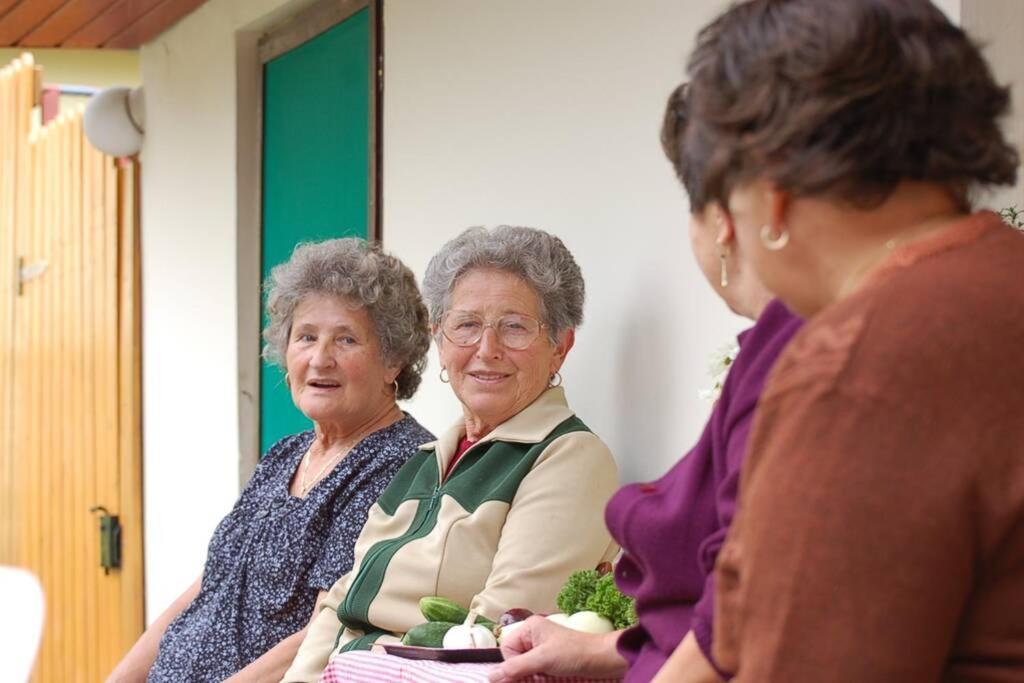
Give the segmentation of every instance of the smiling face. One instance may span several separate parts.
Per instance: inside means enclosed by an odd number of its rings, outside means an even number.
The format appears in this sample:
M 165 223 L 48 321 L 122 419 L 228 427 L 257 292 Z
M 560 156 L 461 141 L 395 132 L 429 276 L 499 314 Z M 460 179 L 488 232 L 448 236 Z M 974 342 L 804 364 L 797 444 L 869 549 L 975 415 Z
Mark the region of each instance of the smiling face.
M 323 428 L 347 431 L 360 427 L 394 402 L 393 383 L 400 369 L 386 367 L 383 362 L 379 341 L 372 322 L 365 308 L 352 306 L 337 297 L 311 293 L 299 303 L 294 312 L 285 360 L 294 404 L 309 418 Z
M 502 345 L 492 327 L 486 327 L 478 343 L 464 347 L 458 346 L 442 336 L 438 336 L 441 364 L 448 372 L 452 388 L 464 407 L 470 438 L 479 438 L 529 405 L 548 387 L 551 376 L 560 368 L 573 342 L 573 331 L 562 333 L 558 345 L 551 342 L 547 328 L 542 328 L 536 339 L 524 350 L 509 349 Z M 495 269 L 475 269 L 460 277 L 451 295 L 450 311 L 475 313 L 490 322 L 509 314 L 520 314 L 541 320 L 540 302 L 536 292 L 518 276 Z

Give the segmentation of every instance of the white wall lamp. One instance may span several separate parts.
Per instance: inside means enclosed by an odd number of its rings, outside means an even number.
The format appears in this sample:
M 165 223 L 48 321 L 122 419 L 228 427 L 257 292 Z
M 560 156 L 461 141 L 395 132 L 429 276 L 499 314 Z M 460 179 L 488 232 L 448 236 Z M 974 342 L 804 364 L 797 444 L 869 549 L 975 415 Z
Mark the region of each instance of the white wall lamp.
M 137 154 L 142 146 L 145 129 L 145 111 L 143 89 L 141 86 L 133 89 L 125 87 L 113 87 L 102 90 L 90 98 L 84 113 L 84 131 L 90 143 L 102 152 L 115 157 L 128 157 Z

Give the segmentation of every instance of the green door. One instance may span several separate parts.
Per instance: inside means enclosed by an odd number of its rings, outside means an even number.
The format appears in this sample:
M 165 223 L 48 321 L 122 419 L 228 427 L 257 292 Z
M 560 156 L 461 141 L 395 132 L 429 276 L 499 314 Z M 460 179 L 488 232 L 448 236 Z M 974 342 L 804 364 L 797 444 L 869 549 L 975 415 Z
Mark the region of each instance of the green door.
M 274 266 L 288 259 L 296 243 L 346 236 L 369 237 L 369 215 L 371 140 L 371 32 L 370 9 L 363 9 L 315 37 L 265 63 L 263 99 L 262 273 L 264 281 Z M 281 437 L 310 428 L 311 423 L 295 408 L 281 370 L 264 361 L 261 374 L 260 442 L 263 453 Z

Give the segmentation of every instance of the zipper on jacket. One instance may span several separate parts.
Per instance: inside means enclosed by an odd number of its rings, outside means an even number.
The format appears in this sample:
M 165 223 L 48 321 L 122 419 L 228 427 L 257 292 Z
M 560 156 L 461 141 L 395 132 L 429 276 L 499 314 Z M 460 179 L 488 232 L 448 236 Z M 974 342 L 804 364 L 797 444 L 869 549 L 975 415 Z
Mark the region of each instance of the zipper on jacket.
M 353 597 L 358 594 L 371 568 L 385 552 L 391 549 L 400 547 L 416 539 L 417 535 L 430 520 L 441 495 L 442 485 L 439 481 L 427 502 L 427 507 L 419 523 L 398 537 L 382 542 L 373 548 L 364 559 L 360 566 L 359 571 L 339 608 L 338 613 L 339 620 L 348 627 L 346 620 L 342 618 L 341 609 L 343 605 L 347 614 L 351 614 Z M 369 617 L 368 610 L 373 601 L 372 599 L 367 606 L 367 620 Z M 367 626 L 373 626 L 368 621 Z
M 426 517 L 430 515 L 437 503 L 440 496 L 441 488 L 441 484 L 436 485 L 433 493 L 429 501 L 424 521 L 425 521 Z

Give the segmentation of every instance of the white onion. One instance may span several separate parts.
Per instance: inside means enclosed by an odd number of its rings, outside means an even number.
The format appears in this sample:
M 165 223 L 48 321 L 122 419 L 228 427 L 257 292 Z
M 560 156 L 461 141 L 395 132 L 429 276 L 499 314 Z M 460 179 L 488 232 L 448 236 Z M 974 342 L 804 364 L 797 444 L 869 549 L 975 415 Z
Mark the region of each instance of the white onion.
M 563 626 L 568 627 L 568 615 L 561 613 L 557 613 L 546 616 L 546 618 L 551 621 L 559 625 Z
M 448 630 L 443 639 L 443 649 L 463 649 L 492 648 L 497 646 L 497 642 L 491 630 L 484 626 L 476 624 L 470 625 L 463 624 L 454 626 Z
M 614 631 L 614 626 L 611 621 L 592 611 L 582 611 L 573 614 L 567 618 L 565 625 L 575 630 L 595 634 L 608 633 Z

